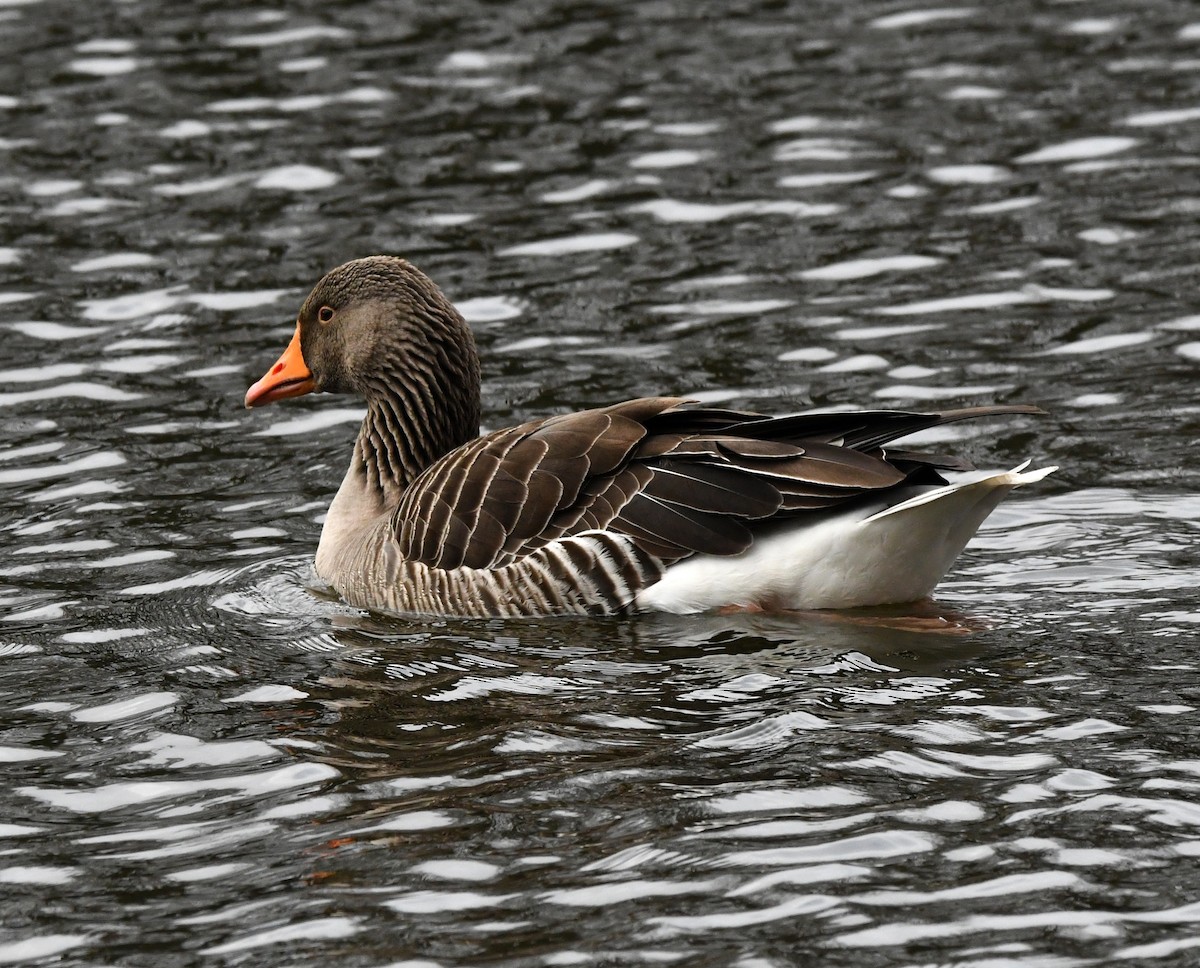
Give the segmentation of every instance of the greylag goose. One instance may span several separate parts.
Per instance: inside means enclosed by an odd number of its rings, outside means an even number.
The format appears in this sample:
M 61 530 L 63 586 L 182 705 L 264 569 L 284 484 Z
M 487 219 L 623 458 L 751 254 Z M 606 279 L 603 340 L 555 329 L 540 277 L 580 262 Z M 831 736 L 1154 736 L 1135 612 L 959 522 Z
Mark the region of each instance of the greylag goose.
M 892 441 L 943 423 L 986 415 L 1042 413 L 1032 406 L 989 406 L 932 413 L 892 411 L 820 412 L 775 416 L 689 405 L 683 397 L 651 397 L 535 420 L 480 436 L 480 367 L 473 335 L 461 315 L 428 277 L 400 257 L 378 256 L 348 262 L 325 275 L 302 305 L 294 335 L 280 359 L 245 394 L 247 408 L 313 392 L 358 394 L 368 404 L 348 470 L 328 510 L 315 559 L 316 572 L 350 605 L 389 612 L 470 616 L 607 615 L 652 610 L 682 613 L 721 608 L 826 609 L 910 602 L 928 595 L 990 512 L 1013 487 L 1040 479 L 1055 468 L 1010 471 L 951 486 L 938 471 L 971 469 L 962 459 L 891 448 Z

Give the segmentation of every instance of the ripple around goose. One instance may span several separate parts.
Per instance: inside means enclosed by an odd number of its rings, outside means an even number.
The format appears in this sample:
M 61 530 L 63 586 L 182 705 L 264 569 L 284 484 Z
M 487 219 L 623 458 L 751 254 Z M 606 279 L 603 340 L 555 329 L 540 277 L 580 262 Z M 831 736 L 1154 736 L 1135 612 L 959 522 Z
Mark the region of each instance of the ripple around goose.
M 337 267 L 320 281 L 301 307 L 294 337 L 277 363 L 245 395 L 248 408 L 311 392 L 355 393 L 368 405 L 345 478 L 330 507 L 316 555 L 316 571 L 352 605 L 394 612 L 494 616 L 699 611 L 726 606 L 758 608 L 842 608 L 913 601 L 928 595 L 990 512 L 1013 487 L 1039 480 L 1054 469 L 1016 470 L 949 485 L 938 471 L 971 469 L 961 458 L 891 448 L 892 441 L 942 423 L 985 415 L 1041 413 L 1031 406 L 992 406 L 932 413 L 878 411 L 794 414 L 780 417 L 690 406 L 684 398 L 651 397 L 539 420 L 480 436 L 480 366 L 473 336 L 463 318 L 431 280 L 403 259 L 377 255 Z

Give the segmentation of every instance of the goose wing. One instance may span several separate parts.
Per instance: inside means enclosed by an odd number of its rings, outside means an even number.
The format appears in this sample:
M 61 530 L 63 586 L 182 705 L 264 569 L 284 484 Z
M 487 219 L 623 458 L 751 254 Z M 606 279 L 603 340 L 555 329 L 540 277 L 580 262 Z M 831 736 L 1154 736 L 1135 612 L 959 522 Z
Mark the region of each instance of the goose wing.
M 675 398 L 646 398 L 617 405 L 538 420 L 480 437 L 444 456 L 419 475 L 406 491 L 392 518 L 392 534 L 403 557 L 440 569 L 500 567 L 569 532 L 569 523 L 611 485 L 631 487 L 630 497 L 639 487 L 622 476 L 638 444 L 647 436 L 646 420 L 683 402 Z
M 438 568 L 493 568 L 507 565 L 564 536 L 606 530 L 627 534 L 642 551 L 666 564 L 695 554 L 734 555 L 751 546 L 755 526 L 771 518 L 817 513 L 914 479 L 942 482 L 935 469 L 969 467 L 959 459 L 884 449 L 893 439 L 949 421 L 990 414 L 1041 412 L 1029 407 L 984 407 L 930 414 L 889 411 L 801 414 L 774 418 L 728 410 L 684 407 L 682 398 L 647 398 L 535 421 L 480 437 L 438 460 L 411 484 L 392 518 L 392 535 L 402 557 Z

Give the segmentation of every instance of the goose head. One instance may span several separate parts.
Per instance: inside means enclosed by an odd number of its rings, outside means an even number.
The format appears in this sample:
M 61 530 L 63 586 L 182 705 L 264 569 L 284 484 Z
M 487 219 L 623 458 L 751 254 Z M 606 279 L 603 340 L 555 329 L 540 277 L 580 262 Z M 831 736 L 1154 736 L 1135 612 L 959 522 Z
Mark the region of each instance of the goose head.
M 432 280 L 406 261 L 392 256 L 375 256 L 346 263 L 323 276 L 301 307 L 292 339 L 279 360 L 245 394 L 245 406 L 254 407 L 313 392 L 354 394 L 367 400 L 367 412 L 359 432 L 350 473 L 359 476 L 380 500 L 391 501 L 432 462 L 478 435 L 480 419 L 480 368 L 474 337 L 462 317 Z
M 330 271 L 319 281 L 300 308 L 293 338 L 277 362 L 245 393 L 245 405 L 250 408 L 314 392 L 355 394 L 371 401 L 399 397 L 398 403 L 441 409 L 450 404 L 472 410 L 468 397 L 475 397 L 474 416 L 478 427 L 479 364 L 473 336 L 465 321 L 433 281 L 401 257 L 375 256 L 352 261 Z

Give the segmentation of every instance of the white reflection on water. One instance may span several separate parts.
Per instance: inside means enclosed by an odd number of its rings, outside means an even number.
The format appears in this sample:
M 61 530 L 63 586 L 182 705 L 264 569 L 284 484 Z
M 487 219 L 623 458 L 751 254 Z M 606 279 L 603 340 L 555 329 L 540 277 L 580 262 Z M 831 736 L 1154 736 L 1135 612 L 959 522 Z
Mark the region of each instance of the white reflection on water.
M 36 197 L 46 197 L 70 193 L 82 188 L 84 183 L 75 179 L 45 179 L 28 183 L 24 189 L 27 194 Z
M 173 286 L 166 288 L 128 294 L 112 297 L 81 300 L 84 318 L 105 322 L 126 321 L 163 312 L 176 306 L 181 300 L 184 286 Z
M 608 233 L 594 233 L 568 236 L 527 243 L 500 250 L 496 255 L 503 256 L 559 256 L 623 248 L 638 242 L 638 236 L 626 233 L 612 232 Z
M 629 166 L 636 169 L 660 169 L 681 167 L 696 164 L 708 157 L 709 152 L 687 149 L 673 149 L 643 154 L 630 159 Z
M 936 330 L 942 328 L 943 324 L 932 323 L 928 324 L 905 324 L 886 326 L 868 326 L 848 327 L 837 331 L 833 333 L 834 338 L 844 340 L 865 340 L 889 338 L 900 336 L 907 336 Z
M 132 203 L 108 197 L 85 197 L 61 201 L 46 211 L 46 215 L 53 217 L 62 218 L 101 213 L 117 208 L 132 207 Z
M 166 138 L 183 139 L 206 137 L 213 133 L 213 127 L 209 124 L 191 119 L 185 119 L 167 126 L 159 130 L 159 135 Z
M 1122 333 L 1084 339 L 1054 347 L 1044 352 L 1053 355 L 1084 355 L 1107 352 L 1148 343 L 1155 339 L 1155 333 L 1139 332 L 1141 333 Z
M 174 366 L 183 361 L 184 357 L 168 354 L 145 354 L 104 361 L 98 365 L 98 369 L 108 372 L 127 374 L 137 374 L 148 373 Z
M 1139 238 L 1139 233 L 1130 229 L 1106 227 L 1096 227 L 1098 228 L 1082 230 L 1078 234 L 1079 238 L 1102 245 L 1113 245 Z
M 1063 26 L 1062 30 L 1066 33 L 1088 36 L 1096 36 L 1114 32 L 1121 28 L 1124 22 L 1121 18 L 1110 18 L 1088 17 L 1069 22 Z
M 136 337 L 114 341 L 103 346 L 104 353 L 109 353 L 144 350 L 149 349 L 162 349 L 178 346 L 180 341 L 176 339 Z
M 1106 407 L 1120 405 L 1124 399 L 1123 394 L 1103 393 L 1094 394 L 1083 394 L 1062 402 L 1067 406 L 1082 407 Z
M 0 383 L 14 383 L 37 382 L 75 377 L 83 374 L 88 368 L 81 364 L 71 363 L 56 363 L 35 367 L 25 367 L 0 371 Z
M 279 944 L 294 944 L 297 940 L 308 939 L 333 940 L 350 937 L 360 932 L 359 919 L 344 917 L 329 917 L 305 921 L 292 921 L 282 927 L 253 933 L 201 951 L 205 955 L 218 955 L 231 954 Z
M 526 63 L 530 59 L 523 55 L 497 51 L 461 50 L 453 53 L 444 58 L 439 65 L 439 70 L 450 71 L 483 71 Z
M 68 326 L 61 323 L 40 323 L 40 321 L 29 321 L 29 323 L 10 323 L 10 329 L 15 330 L 25 336 L 31 336 L 37 339 L 76 339 L 86 336 L 92 336 L 107 329 L 107 326 Z
M 336 407 L 312 411 L 312 413 L 275 422 L 260 431 L 254 431 L 255 437 L 294 437 L 298 435 L 311 433 L 327 427 L 335 427 L 340 423 L 360 423 L 367 411 L 362 407 Z
M 314 191 L 327 188 L 337 183 L 341 179 L 336 173 L 313 166 L 296 164 L 284 166 L 267 171 L 256 178 L 254 184 L 256 188 L 289 191 Z
M 177 693 L 163 692 L 136 696 L 99 706 L 76 710 L 71 715 L 76 721 L 91 723 L 107 723 L 137 717 L 173 707 L 180 698 Z M 83 638 L 72 632 L 63 637 L 66 641 L 87 642 L 103 642 L 147 633 L 145 629 L 120 629 L 94 633 L 83 633 Z
M 1015 198 L 1006 199 L 994 202 L 982 203 L 968 207 L 965 211 L 969 214 L 980 215 L 1001 214 L 1018 211 L 1041 204 L 1044 200 L 1038 196 L 1024 196 Z
M 460 880 L 478 882 L 495 879 L 503 869 L 498 865 L 482 861 L 462 859 L 426 860 L 414 866 L 411 871 L 416 874 L 447 880 Z
M 784 215 L 796 217 L 819 217 L 831 215 L 841 210 L 841 206 L 830 204 L 816 204 L 788 201 L 753 201 L 729 203 L 721 205 L 678 201 L 673 199 L 664 198 L 636 204 L 628 209 L 632 212 L 650 214 L 662 222 L 702 223 L 719 221 L 751 215 Z
M 205 865 L 194 868 L 171 872 L 164 875 L 168 880 L 180 883 L 192 883 L 213 880 L 227 879 L 250 868 L 251 864 L 244 862 L 234 862 L 232 863 Z
M 705 316 L 734 316 L 757 315 L 790 307 L 795 304 L 792 300 L 774 299 L 748 300 L 728 299 L 711 299 L 684 303 L 657 305 L 649 310 L 655 314 L 670 315 L 683 314 Z
M 1011 385 L 998 384 L 992 385 L 953 385 L 930 387 L 908 384 L 900 384 L 882 387 L 873 392 L 876 398 L 890 400 L 925 401 L 950 400 L 973 396 L 996 397 L 1012 389 Z
M 977 16 L 978 10 L 973 7 L 944 7 L 919 9 L 882 16 L 869 22 L 867 26 L 882 30 L 899 30 L 927 25 L 942 21 L 962 20 Z
M 845 360 L 839 360 L 833 363 L 826 363 L 821 369 L 821 373 L 863 373 L 871 369 L 887 369 L 888 361 L 881 356 L 877 356 L 873 353 L 863 353 L 856 356 L 847 356 Z M 880 391 L 876 391 L 876 396 L 880 395 Z
M 71 382 L 28 391 L 0 393 L 0 406 L 16 406 L 34 402 L 72 397 L 105 402 L 122 402 L 142 398 L 142 393 L 122 390 L 116 387 L 88 382 Z
M 311 25 L 302 27 L 285 28 L 275 31 L 241 35 L 225 38 L 222 42 L 225 46 L 263 48 L 301 43 L 310 40 L 341 40 L 352 36 L 350 31 L 343 28 L 321 25 Z
M 1137 139 L 1124 136 L 1096 136 L 1072 140 L 1049 146 L 1017 157 L 1014 161 L 1018 164 L 1030 164 L 1058 162 L 1097 158 L 1126 151 L 1141 143 Z
M 541 197 L 542 201 L 553 204 L 571 204 L 598 196 L 610 190 L 614 185 L 613 181 L 606 179 L 593 179 L 579 184 L 573 187 L 544 193 Z
M 998 88 L 980 85 L 958 85 L 945 92 L 943 96 L 948 100 L 992 100 L 1004 97 L 1006 92 Z
M 800 115 L 772 122 L 768 126 L 768 130 L 776 134 L 787 134 L 825 130 L 854 130 L 864 126 L 864 122 L 848 118 L 811 115 Z
M 37 339 L 77 339 L 81 337 L 94 335 L 98 332 L 103 332 L 106 327 L 102 326 L 68 326 L 61 323 L 38 323 L 38 321 L 29 321 L 29 323 L 9 323 L 10 329 L 15 330 L 25 336 L 31 336 Z
M 39 787 L 24 787 L 15 791 L 54 807 L 77 813 L 87 814 L 111 811 L 125 807 L 140 806 L 165 798 L 185 799 L 206 792 L 237 792 L 245 796 L 262 796 L 292 787 L 309 786 L 337 776 L 339 771 L 328 765 L 300 763 L 257 772 L 204 779 L 170 780 L 144 780 L 112 783 L 87 789 L 54 789 Z
M 866 157 L 873 157 L 878 153 L 866 143 L 854 139 L 819 137 L 809 137 L 791 140 L 777 147 L 773 153 L 774 160 L 781 162 L 816 161 L 843 161 Z
M 776 358 L 783 362 L 807 362 L 818 363 L 836 359 L 837 353 L 825 347 L 814 347 L 801 348 L 780 353 Z
M 138 58 L 126 57 L 92 57 L 90 58 L 79 58 L 68 63 L 67 68 L 78 73 L 104 77 L 128 73 L 137 69 L 142 62 Z
M 856 259 L 830 264 L 817 268 L 802 271 L 799 275 L 801 279 L 838 281 L 867 278 L 887 272 L 920 270 L 941 264 L 944 260 L 936 257 L 917 255 L 892 255 L 870 259 Z
M 205 308 L 229 312 L 273 304 L 290 291 L 285 289 L 272 289 L 270 290 L 193 294 L 188 296 L 188 300 Z
M 932 168 L 926 174 L 929 179 L 938 183 L 947 185 L 966 184 L 992 184 L 1004 181 L 1011 177 L 1011 171 L 1001 166 L 981 164 L 972 165 L 951 165 Z
M 240 694 L 224 698 L 222 701 L 228 703 L 270 703 L 307 698 L 309 694 L 286 685 L 277 684 L 273 685 L 264 685 Z
M 91 936 L 84 934 L 50 934 L 18 940 L 0 943 L 0 964 L 10 964 L 23 965 L 55 957 L 94 940 Z
M 90 272 L 109 271 L 117 269 L 141 267 L 157 264 L 160 259 L 145 253 L 126 252 L 94 257 L 80 261 L 70 267 L 74 272 Z
M 35 467 L 25 467 L 0 470 L 0 483 L 13 483 L 46 479 L 63 476 L 84 471 L 90 471 L 124 465 L 127 461 L 120 453 L 101 451 L 72 460 L 55 464 Z
M 527 311 L 523 301 L 506 296 L 485 296 L 456 301 L 456 307 L 467 321 L 473 324 L 482 324 L 500 322 L 518 317 Z
M 1137 127 L 1152 127 L 1190 122 L 1200 119 L 1200 107 L 1193 107 L 1189 108 L 1167 109 L 1157 111 L 1143 112 L 1131 115 L 1124 120 L 1125 125 Z
M 899 316 L 983 309 L 992 309 L 1037 302 L 1042 300 L 1032 291 L 1020 290 L 1016 291 L 981 293 L 974 293 L 940 299 L 923 300 L 903 305 L 879 307 L 873 311 L 880 315 Z
M 780 178 L 777 183 L 780 187 L 797 189 L 816 188 L 858 183 L 870 180 L 878 176 L 879 172 L 872 170 L 847 172 L 821 172 L 798 175 L 790 175 Z M 833 214 L 841 208 L 829 205 L 830 211 L 823 213 L 814 210 L 811 214 Z
M 157 193 L 169 197 L 179 197 L 221 191 L 249 180 L 251 176 L 240 174 L 223 176 L 208 177 L 182 182 L 156 185 L 153 190 Z

